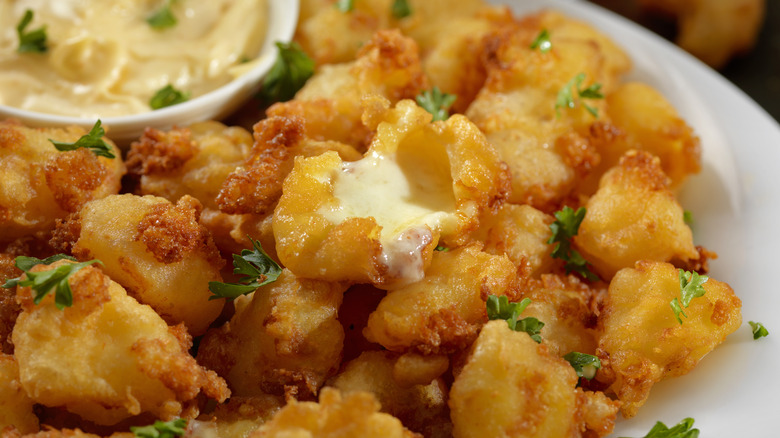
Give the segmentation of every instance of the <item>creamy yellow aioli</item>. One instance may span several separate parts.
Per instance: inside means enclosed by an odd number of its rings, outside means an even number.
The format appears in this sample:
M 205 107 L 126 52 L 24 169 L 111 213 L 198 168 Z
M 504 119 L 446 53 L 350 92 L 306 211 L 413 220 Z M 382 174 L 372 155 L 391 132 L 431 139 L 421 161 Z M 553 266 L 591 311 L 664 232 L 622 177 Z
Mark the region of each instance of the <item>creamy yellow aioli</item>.
M 178 22 L 175 26 L 162 30 L 154 30 L 145 20 L 165 4 L 166 0 L 0 0 L 0 104 L 38 112 L 91 118 L 119 116 L 150 111 L 149 101 L 156 91 L 169 84 L 195 98 L 227 83 L 247 70 L 246 60 L 257 57 L 264 39 L 267 25 L 267 0 L 173 0 L 171 9 Z M 19 42 L 16 27 L 28 8 L 36 15 L 26 30 L 31 31 L 45 25 L 49 50 L 45 54 L 17 53 Z
M 457 219 L 451 178 L 445 175 L 438 175 L 422 165 L 402 168 L 394 157 L 371 153 L 359 161 L 344 163 L 335 176 L 333 182 L 333 196 L 340 201 L 337 206 L 325 208 L 317 211 L 332 223 L 338 224 L 351 217 L 373 217 L 382 228 L 380 239 L 383 248 L 382 259 L 391 274 L 410 282 L 419 280 L 424 276 L 422 251 L 433 239 L 432 231 L 443 232 L 451 231 L 457 224 Z

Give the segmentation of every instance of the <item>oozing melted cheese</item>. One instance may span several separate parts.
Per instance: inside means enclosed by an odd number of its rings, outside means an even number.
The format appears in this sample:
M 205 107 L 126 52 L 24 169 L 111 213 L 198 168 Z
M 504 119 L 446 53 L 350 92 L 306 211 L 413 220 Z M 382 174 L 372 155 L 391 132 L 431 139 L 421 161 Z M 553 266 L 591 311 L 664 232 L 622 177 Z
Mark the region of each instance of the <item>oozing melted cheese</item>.
M 333 176 L 333 196 L 340 202 L 336 205 L 321 209 L 319 213 L 332 223 L 338 224 L 351 217 L 373 217 L 382 228 L 380 239 L 383 248 L 382 259 L 391 275 L 411 282 L 421 279 L 423 275 L 422 249 L 433 241 L 433 231 L 441 233 L 451 231 L 457 223 L 451 177 L 447 174 L 433 169 L 426 169 L 424 161 L 398 160 L 396 156 L 388 156 L 371 153 L 359 161 L 344 164 Z
M 153 29 L 145 20 L 167 2 L 162 0 L 2 0 L 0 7 L 0 104 L 39 112 L 86 117 L 109 117 L 150 111 L 149 101 L 156 91 L 169 84 L 195 97 L 221 86 L 247 70 L 247 65 L 241 63 L 258 55 L 266 32 L 267 0 L 216 0 L 208 1 L 178 0 L 170 4 L 178 23 L 172 27 L 160 30 Z M 26 28 L 27 33 L 45 25 L 49 50 L 45 53 L 17 53 L 19 42 L 16 27 L 27 9 L 34 11 L 34 19 Z

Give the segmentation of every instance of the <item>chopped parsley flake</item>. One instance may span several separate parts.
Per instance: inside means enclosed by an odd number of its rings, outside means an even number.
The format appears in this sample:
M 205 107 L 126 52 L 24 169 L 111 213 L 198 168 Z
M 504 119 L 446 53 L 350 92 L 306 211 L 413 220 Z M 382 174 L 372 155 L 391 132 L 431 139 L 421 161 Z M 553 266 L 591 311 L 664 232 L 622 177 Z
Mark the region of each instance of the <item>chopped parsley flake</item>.
M 534 317 L 519 318 L 519 316 L 527 306 L 531 303 L 531 299 L 525 298 L 518 303 L 510 303 L 506 296 L 489 295 L 486 303 L 487 309 L 487 313 L 489 320 L 505 320 L 510 328 L 515 331 L 522 332 L 526 332 L 536 343 L 541 343 L 540 331 L 545 324 Z
M 86 148 L 90 150 L 96 155 L 112 159 L 116 157 L 107 143 L 103 139 L 105 131 L 102 127 L 101 120 L 97 120 L 88 133 L 79 138 L 76 142 L 68 143 L 57 141 L 50 139 L 49 140 L 55 147 L 58 151 L 70 151 L 82 148 Z
M 34 272 L 30 271 L 33 267 L 40 264 L 49 265 L 59 260 L 77 261 L 73 257 L 62 254 L 58 254 L 41 260 L 34 257 L 18 256 L 15 260 L 15 265 L 24 272 L 26 279 L 22 280 L 21 276 L 16 278 L 7 280 L 2 288 L 25 287 L 30 287 L 34 293 L 33 301 L 37 306 L 45 296 L 54 290 L 56 307 L 61 310 L 72 305 L 73 301 L 73 296 L 68 280 L 70 276 L 86 266 L 96 263 L 101 263 L 98 259 L 85 262 L 64 264 L 46 271 Z
M 276 42 L 279 53 L 274 65 L 265 77 L 260 95 L 267 104 L 284 101 L 292 99 L 314 73 L 315 63 L 296 42 L 292 42 L 288 44 Z
M 233 254 L 234 274 L 245 276 L 237 283 L 209 282 L 209 289 L 214 295 L 209 298 L 211 300 L 222 298 L 234 299 L 241 295 L 247 294 L 254 291 L 259 287 L 274 282 L 279 276 L 282 270 L 280 266 L 266 254 L 259 242 L 249 238 L 253 246 L 253 250 L 243 249 L 240 255 Z
M 687 308 L 692 300 L 697 297 L 703 296 L 706 292 L 702 285 L 710 279 L 706 276 L 701 276 L 694 271 L 685 271 L 679 268 L 679 278 L 681 294 L 681 300 L 675 298 L 669 303 L 679 323 L 682 324 L 681 315 L 687 318 L 687 316 L 682 309 L 683 307 Z
M 586 88 L 581 88 L 582 84 L 586 77 L 585 73 L 580 73 L 570 80 L 558 93 L 555 105 L 556 114 L 560 115 L 559 109 L 564 108 L 574 109 L 576 105 L 576 101 L 574 95 L 576 91 L 580 104 L 592 115 L 598 119 L 598 113 L 597 109 L 586 104 L 581 100 L 588 99 L 601 99 L 605 96 L 600 92 L 601 84 L 595 83 Z
M 183 92 L 174 88 L 172 85 L 168 84 L 155 93 L 150 100 L 149 105 L 151 108 L 155 110 L 174 105 L 185 102 L 189 99 L 189 93 Z
M 27 9 L 17 26 L 17 33 L 19 37 L 19 45 L 17 49 L 17 53 L 44 53 L 48 51 L 47 40 L 45 25 L 35 30 L 30 31 L 26 31 L 27 26 L 30 24 L 34 17 L 34 13 L 31 9 Z
M 172 438 L 184 435 L 187 423 L 186 419 L 180 418 L 169 422 L 157 421 L 152 425 L 144 426 L 131 426 L 130 429 L 136 438 Z
M 759 322 L 749 321 L 749 324 L 751 327 L 753 335 L 753 339 L 756 340 L 762 337 L 766 337 L 769 333 L 767 329 L 763 325 L 763 324 Z
M 565 267 L 566 273 L 575 272 L 590 281 L 595 281 L 600 280 L 598 276 L 589 270 L 587 262 L 581 254 L 571 247 L 571 239 L 577 235 L 579 227 L 586 214 L 586 209 L 582 206 L 575 211 L 571 208 L 567 206 L 554 214 L 556 219 L 550 226 L 552 233 L 551 237 L 546 243 L 555 245 L 550 256 L 566 261 Z
M 552 44 L 550 40 L 550 35 L 548 29 L 543 29 L 536 38 L 535 38 L 530 47 L 533 50 L 539 49 L 540 53 L 548 53 L 552 48 Z
M 438 87 L 434 86 L 432 90 L 427 90 L 416 96 L 417 104 L 433 115 L 432 121 L 440 121 L 447 120 L 449 117 L 448 109 L 453 104 L 456 99 L 456 96 L 451 94 L 443 93 L 441 91 Z

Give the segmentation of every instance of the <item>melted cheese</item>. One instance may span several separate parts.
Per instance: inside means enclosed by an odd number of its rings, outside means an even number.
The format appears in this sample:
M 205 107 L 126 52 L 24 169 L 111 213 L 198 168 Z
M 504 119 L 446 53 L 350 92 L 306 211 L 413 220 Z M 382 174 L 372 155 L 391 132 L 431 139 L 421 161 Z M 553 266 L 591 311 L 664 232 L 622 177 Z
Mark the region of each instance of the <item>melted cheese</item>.
M 204 94 L 230 81 L 248 69 L 242 61 L 258 56 L 266 32 L 267 0 L 215 0 L 209 1 L 179 0 L 172 2 L 172 11 L 177 20 L 176 26 L 162 30 L 155 30 L 145 21 L 166 2 L 158 0 L 0 0 L 0 104 L 39 112 L 92 118 L 116 116 L 150 111 L 149 101 L 156 91 L 169 84 L 193 97 Z M 16 26 L 28 8 L 36 15 L 25 31 L 33 31 L 45 25 L 49 50 L 45 53 L 17 53 L 19 42 Z
M 351 217 L 373 217 L 382 229 L 380 239 L 383 248 L 382 259 L 391 275 L 411 281 L 418 281 L 424 275 L 422 250 L 433 241 L 433 232 L 450 232 L 457 224 L 451 177 L 425 168 L 423 162 L 409 163 L 402 167 L 395 156 L 387 156 L 375 153 L 371 153 L 359 161 L 343 164 L 333 177 L 333 195 L 340 203 L 322 209 L 317 212 L 336 225 Z

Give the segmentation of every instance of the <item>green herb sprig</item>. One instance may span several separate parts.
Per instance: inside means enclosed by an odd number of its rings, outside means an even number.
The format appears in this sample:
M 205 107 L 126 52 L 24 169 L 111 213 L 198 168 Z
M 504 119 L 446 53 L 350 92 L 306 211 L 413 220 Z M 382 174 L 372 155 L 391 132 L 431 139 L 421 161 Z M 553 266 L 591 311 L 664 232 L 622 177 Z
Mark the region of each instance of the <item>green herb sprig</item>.
M 61 310 L 73 305 L 73 295 L 68 281 L 69 277 L 86 266 L 96 263 L 102 263 L 97 259 L 85 262 L 64 264 L 50 270 L 37 272 L 29 271 L 38 264 L 49 265 L 59 260 L 77 261 L 72 257 L 61 253 L 41 260 L 34 257 L 20 256 L 16 257 L 15 262 L 16 267 L 22 270 L 27 278 L 23 280 L 19 277 L 7 280 L 2 288 L 25 287 L 30 287 L 34 293 L 33 301 L 37 306 L 46 295 L 54 291 L 56 307 Z
M 335 4 L 336 8 L 345 13 L 350 12 L 354 9 L 354 0 L 338 0 Z
M 394 18 L 401 19 L 409 16 L 412 14 L 412 10 L 407 0 L 394 0 L 391 11 Z
M 136 438 L 172 438 L 184 435 L 186 431 L 187 420 L 180 418 L 169 422 L 157 421 L 152 425 L 144 426 L 131 426 L 130 429 Z
M 277 59 L 269 72 L 265 77 L 260 95 L 267 104 L 284 101 L 292 99 L 314 73 L 315 63 L 296 42 L 284 43 L 276 42 L 279 52 Z
M 575 211 L 571 208 L 567 206 L 554 214 L 556 219 L 550 226 L 552 234 L 547 243 L 555 245 L 551 254 L 553 258 L 564 260 L 566 273 L 575 272 L 590 281 L 595 281 L 600 280 L 598 276 L 589 270 L 587 262 L 581 254 L 571 247 L 571 239 L 577 235 L 579 227 L 586 213 L 586 209 L 582 206 Z
M 601 368 L 601 363 L 599 358 L 593 355 L 576 352 L 571 352 L 562 357 L 571 364 L 575 371 L 577 376 L 586 378 L 587 380 L 591 380 L 595 375 L 597 370 Z
M 763 324 L 759 322 L 749 321 L 749 324 L 751 327 L 753 335 L 753 339 L 756 340 L 762 337 L 766 337 L 769 333 L 767 329 L 763 325 Z
M 70 143 L 62 142 L 50 139 L 49 140 L 55 147 L 58 151 L 70 151 L 82 148 L 86 148 L 93 152 L 96 156 L 102 156 L 111 159 L 116 157 L 109 145 L 102 139 L 105 135 L 105 131 L 102 127 L 101 120 L 98 119 L 88 133 L 80 137 L 76 142 Z
M 27 26 L 30 24 L 34 17 L 34 13 L 31 9 L 27 9 L 17 26 L 17 32 L 19 39 L 19 45 L 17 49 L 17 53 L 44 53 L 48 51 L 46 28 L 45 26 L 30 31 L 26 31 Z
M 154 30 L 164 30 L 173 27 L 177 24 L 177 20 L 170 8 L 175 0 L 166 0 L 160 8 L 147 18 L 147 22 Z
M 278 278 L 282 271 L 281 267 L 272 259 L 266 254 L 259 242 L 249 238 L 253 246 L 253 250 L 243 249 L 240 255 L 233 253 L 234 274 L 245 276 L 237 283 L 209 282 L 209 290 L 214 294 L 208 299 L 211 300 L 222 298 L 234 299 L 241 295 L 247 294 L 264 285 L 274 282 Z
M 415 97 L 418 105 L 433 115 L 432 121 L 441 121 L 449 119 L 449 107 L 453 104 L 457 97 L 456 95 L 444 93 L 435 85 L 431 90 L 426 90 Z
M 581 88 L 586 76 L 585 73 L 580 73 L 570 80 L 558 93 L 555 105 L 556 114 L 560 117 L 560 108 L 568 108 L 572 109 L 576 107 L 574 92 L 576 92 L 579 100 L 583 107 L 592 115 L 598 119 L 598 113 L 597 109 L 582 102 L 583 99 L 603 99 L 604 95 L 600 91 L 602 85 L 598 83 L 594 83 L 586 88 Z
M 515 331 L 522 332 L 526 332 L 536 343 L 541 343 L 542 340 L 540 332 L 545 324 L 534 317 L 519 318 L 520 315 L 531 302 L 530 298 L 525 298 L 519 302 L 510 303 L 506 296 L 489 295 L 486 303 L 487 313 L 489 320 L 505 320 L 510 328 Z
M 693 299 L 704 295 L 706 292 L 702 285 L 708 281 L 709 276 L 701 276 L 694 271 L 686 271 L 679 268 L 679 279 L 681 294 L 681 300 L 675 298 L 669 303 L 679 323 L 682 324 L 683 322 L 679 315 L 687 317 L 682 308 L 687 308 Z
M 542 29 L 529 47 L 533 50 L 539 49 L 540 53 L 548 53 L 552 48 L 552 44 L 550 38 L 550 32 L 546 29 Z
M 650 431 L 642 438 L 698 438 L 700 431 L 692 427 L 694 423 L 694 419 L 689 417 L 684 419 L 671 428 L 667 427 L 663 422 L 658 421 Z
M 154 94 L 150 100 L 149 105 L 153 110 L 155 110 L 174 105 L 185 102 L 189 99 L 189 93 L 181 91 L 169 84 L 160 89 Z

